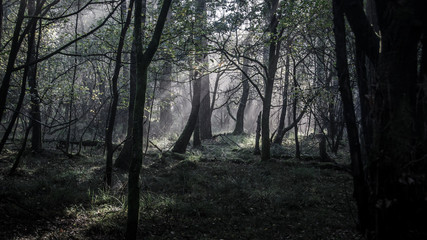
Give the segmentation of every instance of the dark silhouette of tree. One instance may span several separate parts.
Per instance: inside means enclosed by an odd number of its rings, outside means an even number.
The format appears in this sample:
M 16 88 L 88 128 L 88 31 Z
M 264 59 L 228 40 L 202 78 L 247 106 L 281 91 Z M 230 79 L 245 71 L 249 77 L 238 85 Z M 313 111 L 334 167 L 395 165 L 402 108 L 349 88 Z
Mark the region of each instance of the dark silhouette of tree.
M 143 122 L 145 99 L 147 83 L 148 68 L 158 48 L 167 16 L 172 0 L 165 0 L 162 5 L 161 11 L 157 20 L 154 32 L 145 52 L 143 52 L 141 28 L 143 1 L 135 1 L 134 24 L 134 34 L 136 49 L 136 80 L 136 93 L 133 120 L 132 151 L 132 158 L 129 170 L 128 185 L 128 209 L 126 235 L 126 239 L 136 239 L 137 233 L 137 227 L 138 223 L 140 194 L 139 178 L 143 157 Z

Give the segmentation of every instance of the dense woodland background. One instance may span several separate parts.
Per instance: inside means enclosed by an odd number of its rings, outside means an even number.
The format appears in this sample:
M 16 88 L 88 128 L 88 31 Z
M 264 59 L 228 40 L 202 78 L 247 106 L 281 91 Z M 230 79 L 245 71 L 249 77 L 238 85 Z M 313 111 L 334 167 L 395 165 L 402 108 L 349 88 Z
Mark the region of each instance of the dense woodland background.
M 427 88 L 427 3 L 423 0 L 314 0 L 174 0 L 112 0 L 0 0 L 0 75 L 2 79 L 0 91 L 0 197 L 0 238 L 11 239 L 335 239 L 427 239 L 427 99 L 425 95 Z

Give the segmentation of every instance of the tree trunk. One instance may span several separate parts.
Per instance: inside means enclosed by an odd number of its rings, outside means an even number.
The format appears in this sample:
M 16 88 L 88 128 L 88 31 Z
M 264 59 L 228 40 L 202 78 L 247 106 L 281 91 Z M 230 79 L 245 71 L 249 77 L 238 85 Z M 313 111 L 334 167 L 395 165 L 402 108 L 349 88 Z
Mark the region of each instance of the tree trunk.
M 122 54 L 126 36 L 128 29 L 130 25 L 133 5 L 134 0 L 130 0 L 130 4 L 127 12 L 127 16 L 125 21 L 123 24 L 117 49 L 116 57 L 115 62 L 114 73 L 111 82 L 112 102 L 110 108 L 110 112 L 106 132 L 105 143 L 107 151 L 106 162 L 106 169 L 105 182 L 107 186 L 111 187 L 112 181 L 112 174 L 113 156 L 114 152 L 112 138 L 114 129 L 117 110 L 118 103 L 119 99 L 118 86 L 117 88 L 120 73 L 122 65 Z M 126 5 L 126 2 L 121 3 Z M 121 9 L 126 9 L 125 7 Z
M 172 91 L 171 87 L 172 81 L 172 64 L 169 60 L 164 61 L 162 76 L 160 80 L 160 94 L 159 99 L 160 103 L 160 115 L 159 124 L 162 135 L 164 135 L 168 132 L 170 128 L 173 123 L 171 108 L 172 100 Z M 167 22 L 171 22 L 172 18 L 172 11 L 168 11 Z M 166 58 L 171 59 L 171 55 L 166 52 Z
M 265 81 L 264 95 L 262 113 L 262 127 L 261 131 L 262 133 L 261 160 L 266 161 L 270 159 L 270 134 L 269 125 L 272 94 L 274 84 L 275 76 L 277 69 L 277 65 L 280 54 L 280 36 L 278 36 L 277 27 L 279 22 L 277 18 L 276 13 L 278 6 L 279 0 L 272 0 L 270 7 L 270 19 L 269 32 L 270 36 L 268 63 L 266 76 Z
M 289 83 L 290 67 L 290 59 L 289 54 L 286 55 L 285 70 L 285 81 L 284 88 L 282 94 L 282 105 L 281 112 L 279 120 L 279 125 L 277 131 L 277 133 L 273 141 L 273 143 L 281 145 L 282 142 L 284 137 L 284 131 L 286 115 L 288 98 L 288 87 Z
M 373 133 L 373 147 L 369 162 L 371 166 L 370 170 L 371 186 L 374 191 L 370 209 L 375 212 L 375 228 L 378 239 L 421 239 L 427 237 L 427 231 L 425 227 L 427 223 L 427 202 L 425 198 L 427 163 L 425 159 L 427 151 L 425 147 L 426 137 L 418 134 L 423 131 L 420 125 L 416 124 L 418 118 L 423 118 L 423 114 L 417 111 L 417 95 L 425 90 L 418 83 L 418 45 L 421 33 L 420 28 L 416 22 L 420 16 L 425 14 L 427 8 L 411 4 L 407 4 L 396 7 L 391 3 L 383 3 L 379 6 L 379 23 L 382 36 L 381 51 L 378 64 L 376 88 L 373 107 L 374 128 Z M 408 12 L 419 14 L 405 14 Z
M 41 125 L 40 102 L 40 98 L 38 93 L 37 80 L 37 64 L 33 64 L 28 67 L 28 83 L 30 91 L 30 97 L 31 95 L 30 104 L 31 108 L 30 112 L 32 129 L 31 146 L 32 150 L 38 152 L 42 151 L 42 132 Z M 30 62 L 34 62 L 37 60 L 36 39 L 36 31 L 37 21 L 35 21 L 30 26 L 29 25 L 30 29 L 28 37 L 28 47 Z M 36 0 L 28 0 L 28 16 L 34 16 L 36 11 Z M 39 34 L 39 40 L 41 37 Z
M 297 83 L 296 66 L 294 66 L 293 75 L 293 90 L 294 88 L 292 108 L 293 114 L 293 122 L 295 122 L 294 130 L 295 148 L 295 158 L 300 159 L 301 157 L 299 140 L 298 135 L 298 126 L 296 112 L 297 112 L 298 92 Z
M 196 13 L 198 14 L 197 18 L 199 23 L 197 31 L 199 32 L 195 34 L 201 34 L 196 42 L 197 46 L 196 47 L 197 52 L 200 52 L 201 56 L 197 62 L 202 70 L 201 75 L 200 85 L 201 90 L 200 97 L 200 106 L 198 120 L 200 135 L 200 140 L 208 139 L 212 139 L 211 119 L 210 98 L 210 91 L 209 68 L 209 61 L 207 52 L 207 39 L 203 37 L 204 28 L 205 28 L 207 20 L 206 4 L 206 0 L 197 0 Z
M 26 0 L 20 0 L 19 8 L 16 20 L 14 31 L 11 42 L 11 47 L 8 59 L 7 65 L 0 89 L 0 123 L 3 119 L 3 115 L 6 108 L 6 102 L 9 91 L 10 83 L 15 63 L 21 44 L 19 40 L 26 7 Z
M 256 128 L 255 145 L 254 151 L 254 155 L 260 155 L 261 153 L 259 141 L 261 136 L 261 122 L 262 112 L 260 112 L 257 118 L 256 125 L 257 123 Z
M 132 158 L 129 170 L 128 187 L 128 211 L 127 218 L 126 239 L 131 240 L 136 239 L 139 213 L 140 189 L 140 183 L 139 178 L 143 157 L 143 122 L 145 98 L 147 83 L 147 78 L 148 68 L 159 45 L 163 29 L 172 0 L 165 0 L 162 5 L 161 11 L 157 21 L 153 35 L 151 40 L 147 47 L 146 51 L 143 54 L 142 47 L 142 31 L 141 27 L 142 17 L 142 8 L 144 0 L 141 1 L 137 0 L 135 3 L 135 10 L 134 35 L 136 46 L 137 61 L 136 64 L 137 68 L 136 75 L 137 76 L 135 105 L 134 110 L 132 148 Z
M 242 74 L 242 86 L 243 86 L 241 99 L 240 100 L 236 116 L 236 123 L 235 128 L 233 132 L 234 135 L 239 135 L 244 133 L 244 122 L 245 110 L 249 95 L 249 91 L 250 87 L 249 82 L 245 74 Z M 249 68 L 248 67 L 249 62 L 245 57 L 243 61 L 242 71 L 248 73 Z
M 365 231 L 370 217 L 368 209 L 368 190 L 365 182 L 364 169 L 361 159 L 361 153 L 359 141 L 358 131 L 353 101 L 352 93 L 350 85 L 350 80 L 347 59 L 346 45 L 345 26 L 344 15 L 343 11 L 342 0 L 333 0 L 333 6 L 335 43 L 337 72 L 338 72 L 339 88 L 344 109 L 344 116 L 347 127 L 347 131 L 350 148 L 351 163 L 353 179 L 354 195 L 358 209 L 359 227 L 362 231 Z
M 136 52 L 135 37 L 132 42 L 130 61 L 129 74 L 129 95 L 128 118 L 128 123 L 127 134 L 124 145 L 121 151 L 114 164 L 114 166 L 123 170 L 128 170 L 129 168 L 132 155 L 132 144 L 133 122 L 133 115 L 135 99 L 136 91 Z M 142 15 L 145 16 L 146 9 L 146 5 L 144 0 L 142 8 Z M 143 17 L 142 22 L 142 26 L 146 25 L 145 24 L 146 19 L 147 18 Z
M 183 153 L 185 153 L 188 144 L 190 140 L 192 134 L 196 127 L 200 105 L 200 72 L 196 71 L 194 75 L 195 75 L 195 79 L 192 79 L 193 83 L 193 95 L 191 112 L 185 127 L 183 131 L 173 147 L 172 152 Z M 190 74 L 191 77 L 194 74 Z

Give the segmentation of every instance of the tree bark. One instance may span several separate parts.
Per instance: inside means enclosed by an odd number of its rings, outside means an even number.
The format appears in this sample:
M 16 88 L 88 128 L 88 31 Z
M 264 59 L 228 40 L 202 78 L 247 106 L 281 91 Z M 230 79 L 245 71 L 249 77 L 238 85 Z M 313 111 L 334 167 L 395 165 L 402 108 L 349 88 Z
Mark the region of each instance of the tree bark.
M 136 46 L 137 61 L 136 63 L 137 69 L 136 74 L 137 78 L 133 125 L 133 133 L 132 158 L 129 170 L 128 187 L 128 209 L 127 218 L 126 239 L 131 240 L 136 239 L 138 222 L 139 211 L 140 191 L 139 178 L 143 157 L 143 121 L 145 98 L 147 83 L 147 78 L 148 68 L 158 48 L 163 29 L 172 0 L 165 0 L 162 5 L 161 11 L 158 18 L 152 38 L 144 53 L 142 50 L 142 31 L 141 29 L 143 0 L 141 1 L 137 0 L 135 3 L 135 12 L 134 35 Z

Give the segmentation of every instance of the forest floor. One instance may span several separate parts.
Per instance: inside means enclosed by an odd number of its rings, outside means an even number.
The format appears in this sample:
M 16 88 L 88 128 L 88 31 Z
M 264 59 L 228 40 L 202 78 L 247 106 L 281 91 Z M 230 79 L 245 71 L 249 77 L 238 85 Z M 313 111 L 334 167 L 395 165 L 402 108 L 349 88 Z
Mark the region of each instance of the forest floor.
M 321 163 L 316 157 L 316 144 L 307 140 L 302 142 L 303 160 L 291 159 L 293 146 L 288 146 L 272 149 L 273 159 L 268 162 L 260 162 L 259 157 L 253 155 L 249 137 L 218 136 L 215 140 L 204 141 L 202 149 L 190 149 L 186 155 L 162 153 L 154 148 L 149 151 L 143 163 L 139 236 L 143 239 L 315 239 L 361 239 L 355 228 L 356 213 L 352 193 L 352 182 L 350 174 L 333 163 Z M 105 161 L 101 154 L 78 156 L 69 158 L 52 150 L 36 155 L 29 153 L 24 158 L 21 166 L 15 175 L 7 176 L 15 151 L 8 150 L 0 158 L 0 239 L 123 239 L 126 222 L 126 173 L 114 169 L 114 187 L 110 191 L 103 190 L 103 178 Z M 346 153 L 334 157 L 339 164 L 348 164 Z M 161 148 L 165 146 L 159 141 L 154 143 Z

